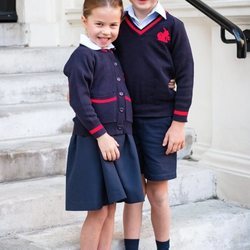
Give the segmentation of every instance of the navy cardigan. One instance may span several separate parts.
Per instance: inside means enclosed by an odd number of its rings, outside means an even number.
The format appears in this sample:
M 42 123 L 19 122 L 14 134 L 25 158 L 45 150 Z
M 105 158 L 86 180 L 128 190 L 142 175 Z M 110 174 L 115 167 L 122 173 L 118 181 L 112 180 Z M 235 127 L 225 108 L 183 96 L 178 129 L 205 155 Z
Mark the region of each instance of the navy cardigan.
M 131 101 L 125 84 L 124 77 L 120 64 L 112 50 L 92 50 L 81 44 L 71 55 L 64 68 L 64 74 L 68 77 L 69 83 L 70 104 L 76 115 L 74 119 L 74 133 L 83 136 L 92 135 L 96 138 L 107 132 L 111 135 L 117 135 L 127 133 L 132 133 L 132 110 Z
M 166 12 L 167 20 L 160 15 L 153 21 L 141 30 L 137 28 L 127 13 L 122 23 L 118 38 L 115 42 L 116 50 L 125 74 L 126 82 L 129 92 L 133 100 L 133 109 L 135 117 L 156 117 L 173 116 L 173 120 L 182 122 L 186 122 L 189 109 L 191 104 L 193 85 L 193 59 L 189 41 L 183 23 L 179 20 Z M 177 92 L 168 88 L 168 83 L 172 78 L 176 78 L 177 88 Z

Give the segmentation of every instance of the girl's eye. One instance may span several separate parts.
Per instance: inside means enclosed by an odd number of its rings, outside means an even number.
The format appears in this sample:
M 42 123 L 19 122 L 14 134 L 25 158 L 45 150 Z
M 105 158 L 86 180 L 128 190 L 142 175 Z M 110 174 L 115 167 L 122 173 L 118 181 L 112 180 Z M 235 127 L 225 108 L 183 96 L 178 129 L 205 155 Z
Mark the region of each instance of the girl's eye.
M 96 26 L 100 27 L 104 24 L 101 23 L 96 23 Z
M 111 24 L 112 29 L 113 28 L 115 28 L 119 25 L 117 24 Z

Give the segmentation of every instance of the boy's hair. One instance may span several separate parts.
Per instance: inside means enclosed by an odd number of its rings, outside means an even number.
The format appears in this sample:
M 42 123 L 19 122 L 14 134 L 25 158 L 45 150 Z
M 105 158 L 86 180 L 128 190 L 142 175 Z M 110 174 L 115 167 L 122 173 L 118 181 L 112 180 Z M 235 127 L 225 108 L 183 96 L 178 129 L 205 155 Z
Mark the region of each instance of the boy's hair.
M 89 17 L 87 16 L 91 15 L 92 10 L 99 7 L 106 7 L 121 8 L 121 17 L 123 14 L 123 5 L 122 0 L 85 0 L 83 4 L 83 16 L 85 17 Z

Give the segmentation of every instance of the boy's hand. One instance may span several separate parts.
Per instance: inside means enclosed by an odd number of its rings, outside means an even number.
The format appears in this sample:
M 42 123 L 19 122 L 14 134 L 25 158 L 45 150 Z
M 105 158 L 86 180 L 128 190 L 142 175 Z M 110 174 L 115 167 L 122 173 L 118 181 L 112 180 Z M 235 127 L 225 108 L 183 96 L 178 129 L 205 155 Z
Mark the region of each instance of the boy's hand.
M 167 155 L 178 151 L 184 147 L 185 143 L 185 134 L 184 127 L 185 123 L 183 122 L 181 122 L 173 121 L 170 127 L 166 133 L 162 145 L 167 147 L 166 153 Z
M 98 145 L 103 156 L 104 160 L 113 161 L 119 159 L 120 155 L 119 148 L 118 150 L 119 145 L 114 138 L 109 135 L 110 134 L 105 133 L 105 134 L 97 138 Z
M 171 79 L 169 83 L 168 84 L 168 88 L 171 89 L 175 90 L 176 88 L 176 83 L 175 79 Z

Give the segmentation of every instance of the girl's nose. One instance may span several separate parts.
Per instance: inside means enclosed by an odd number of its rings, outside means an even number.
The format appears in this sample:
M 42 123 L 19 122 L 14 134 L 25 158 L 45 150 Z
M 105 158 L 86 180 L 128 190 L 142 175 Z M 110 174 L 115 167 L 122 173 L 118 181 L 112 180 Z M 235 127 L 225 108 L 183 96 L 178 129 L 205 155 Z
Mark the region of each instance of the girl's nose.
M 110 29 L 106 28 L 102 30 L 102 33 L 105 35 L 109 35 L 110 33 Z

